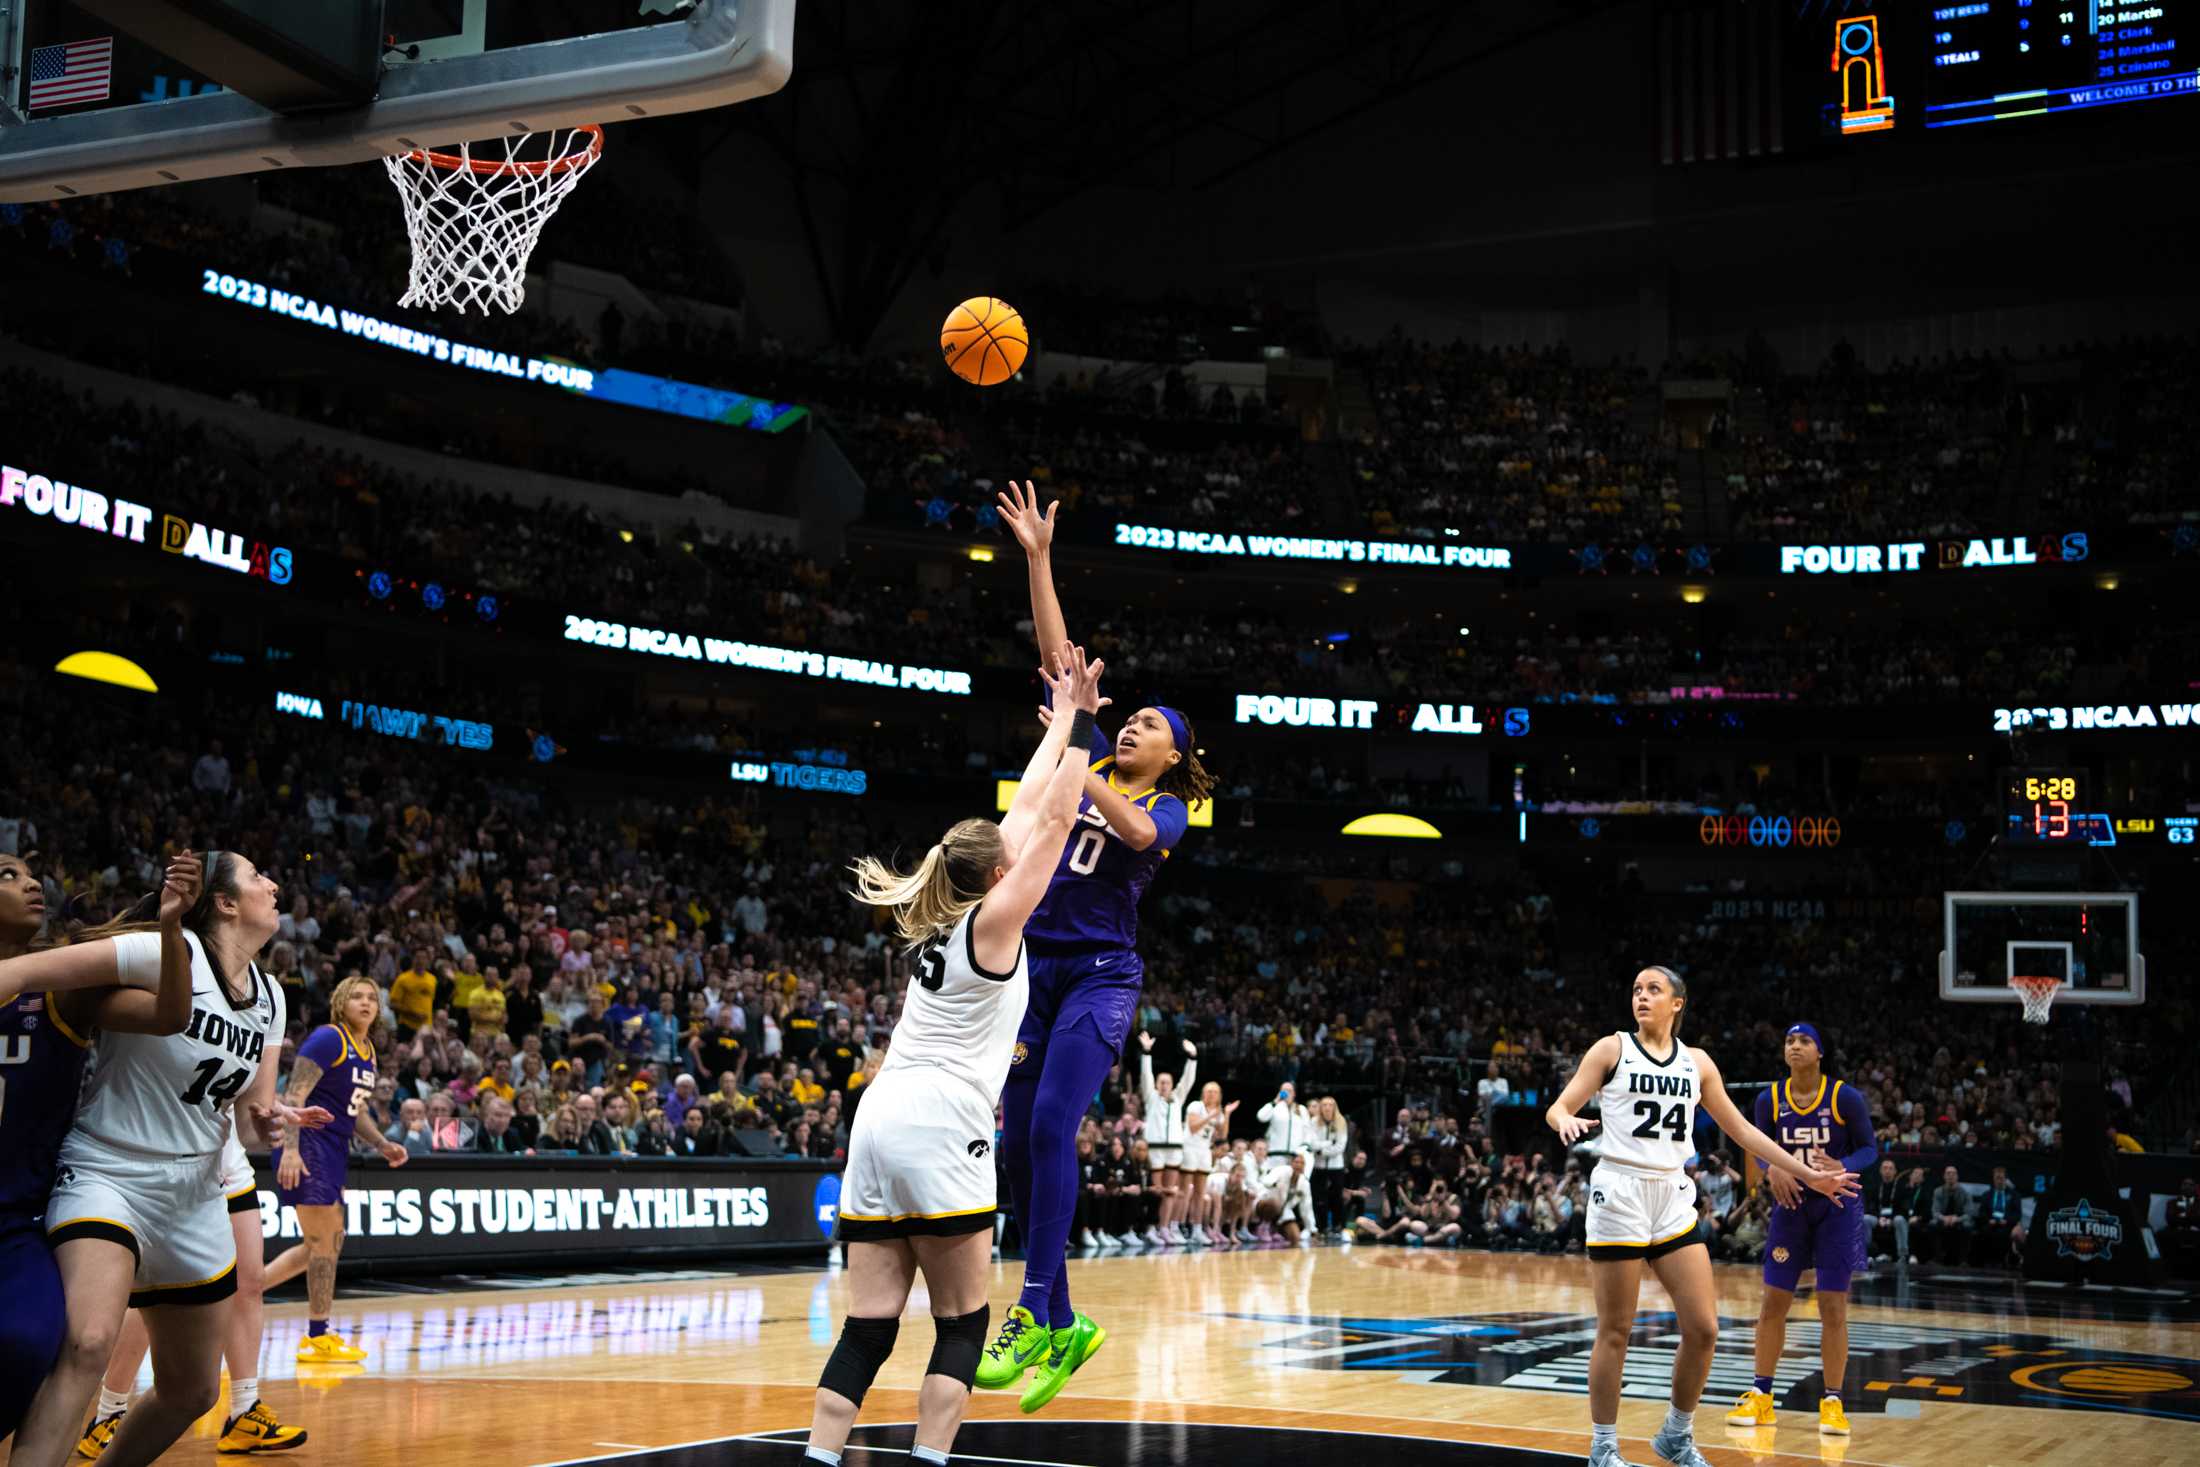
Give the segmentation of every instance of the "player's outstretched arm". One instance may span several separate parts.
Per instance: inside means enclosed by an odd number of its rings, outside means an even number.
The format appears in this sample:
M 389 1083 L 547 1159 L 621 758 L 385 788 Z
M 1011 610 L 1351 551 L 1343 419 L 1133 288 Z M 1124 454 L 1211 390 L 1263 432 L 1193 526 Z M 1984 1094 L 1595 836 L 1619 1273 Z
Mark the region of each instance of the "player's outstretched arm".
M 1601 1122 L 1597 1120 L 1585 1120 L 1578 1115 L 1580 1108 L 1593 1098 L 1620 1061 L 1617 1035 L 1607 1035 L 1595 1042 L 1585 1054 L 1565 1087 L 1546 1112 L 1546 1122 L 1569 1148 Z
M 1052 774 L 1060 764 L 1069 745 L 1072 717 L 1048 718 L 1046 730 L 1024 772 L 1018 791 L 1000 824 L 1004 846 L 1013 853 L 1021 850 L 1046 796 Z M 1058 673 L 1059 655 L 1038 671 L 1050 694 L 1050 703 L 1067 703 L 1069 681 Z M 1101 697 L 1098 705 L 1105 706 L 1110 700 Z
M 1716 1065 L 1702 1049 L 1691 1048 L 1703 1090 L 1701 1105 L 1726 1134 L 1753 1155 L 1763 1160 L 1771 1169 L 1791 1175 L 1806 1186 L 1833 1199 L 1838 1204 L 1845 1197 L 1858 1195 L 1861 1189 L 1859 1176 L 1835 1166 L 1829 1170 L 1817 1169 L 1789 1154 L 1743 1115 L 1727 1093 Z
M 1027 480 L 1020 486 L 1011 479 L 1008 490 L 997 496 L 998 510 L 1026 555 L 1029 589 L 1036 643 L 1049 671 L 1060 671 L 1059 652 L 1069 639 L 1065 621 L 1052 579 L 1051 550 L 1059 501 L 1049 502 L 1042 513 L 1034 484 Z
M 1099 703 L 1098 686 L 1104 663 L 1087 663 L 1082 649 L 1066 644 L 1061 653 L 1070 713 L 1065 751 L 1049 776 L 1035 821 L 1008 874 L 989 892 L 973 923 L 972 936 L 976 962 L 992 971 L 1004 971 L 1013 964 L 1022 939 L 1023 928 L 1050 885 L 1077 814 L 1085 767 L 1082 751 Z
M 168 1035 L 181 1033 L 190 1023 L 192 981 L 191 960 L 182 922 L 199 897 L 202 865 L 196 855 L 184 854 L 171 860 L 160 896 L 157 960 L 147 949 L 139 932 L 47 950 L 0 962 L 0 1003 L 29 991 L 105 990 L 87 997 L 89 1022 L 108 1031 Z

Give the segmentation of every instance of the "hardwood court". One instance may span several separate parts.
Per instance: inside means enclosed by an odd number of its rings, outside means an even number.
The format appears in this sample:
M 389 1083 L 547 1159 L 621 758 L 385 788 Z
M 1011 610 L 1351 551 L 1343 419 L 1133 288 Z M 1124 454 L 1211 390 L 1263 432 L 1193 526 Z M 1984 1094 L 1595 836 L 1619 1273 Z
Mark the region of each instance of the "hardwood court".
M 1072 1263 L 1079 1304 L 1110 1330 L 1107 1345 L 1044 1413 L 1021 1417 L 1013 1393 L 976 1395 L 956 1460 L 1043 1464 L 1338 1463 L 1342 1452 L 1384 1463 L 1548 1463 L 1587 1452 L 1585 1376 L 1593 1308 L 1584 1260 L 1516 1255 L 1331 1248 L 1111 1257 Z M 339 1304 L 338 1328 L 374 1352 L 364 1367 L 297 1367 L 290 1364 L 303 1314 L 296 1304 L 271 1309 L 262 1390 L 283 1418 L 313 1433 L 295 1459 L 362 1467 L 527 1467 L 585 1459 L 659 1467 L 798 1462 L 814 1383 L 846 1305 L 836 1272 L 813 1270 L 684 1275 L 652 1281 L 387 1296 Z M 1925 1467 L 2078 1462 L 2157 1467 L 2200 1461 L 2200 1310 L 2184 1295 L 2071 1296 L 1996 1278 L 1872 1282 L 1857 1294 L 1847 1391 L 1856 1434 L 1830 1443 L 1816 1434 L 1817 1339 L 1808 1297 L 1798 1304 L 1776 1389 L 1784 1407 L 1778 1428 L 1734 1432 L 1720 1418 L 1748 1377 L 1757 1294 L 1754 1269 L 1721 1268 L 1722 1338 L 1697 1437 L 1713 1462 Z M 918 1378 L 932 1342 L 921 1291 L 846 1461 L 905 1464 Z M 1622 1428 L 1629 1459 L 1648 1465 L 1671 1355 L 1661 1293 L 1647 1279 Z M 167 1459 L 208 1462 L 218 1422 L 206 1422 Z M 995 1313 L 1012 1301 L 1017 1270 L 998 1269 Z

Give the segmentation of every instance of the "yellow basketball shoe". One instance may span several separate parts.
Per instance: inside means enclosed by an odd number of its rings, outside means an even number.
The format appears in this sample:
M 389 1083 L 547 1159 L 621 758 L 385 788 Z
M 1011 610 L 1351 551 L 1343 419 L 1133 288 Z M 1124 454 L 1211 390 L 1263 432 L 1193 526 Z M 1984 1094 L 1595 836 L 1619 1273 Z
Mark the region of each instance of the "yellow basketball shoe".
M 1046 1356 L 1051 1335 L 1047 1326 L 1039 1324 L 1028 1310 L 1017 1304 L 1007 1311 L 995 1340 L 985 1348 L 974 1375 L 974 1384 L 980 1389 L 1003 1390 L 1015 1385 L 1031 1367 Z
M 1775 1402 L 1771 1394 L 1750 1389 L 1742 1393 L 1733 1408 L 1724 1418 L 1727 1425 L 1741 1427 L 1770 1426 L 1775 1424 Z
M 118 1429 L 123 1413 L 118 1412 L 97 1420 L 88 1428 L 76 1447 L 77 1456 L 87 1459 L 96 1459 L 100 1457 Z
M 303 1429 L 282 1425 L 263 1401 L 255 1403 L 248 1411 L 228 1420 L 216 1447 L 219 1453 L 254 1453 L 290 1450 L 304 1445 L 308 1435 Z
M 361 1363 L 368 1357 L 365 1350 L 349 1344 L 335 1333 L 305 1336 L 298 1346 L 297 1359 L 300 1363 L 322 1364 Z
M 1833 1436 L 1848 1436 L 1852 1431 L 1842 1403 L 1838 1397 L 1826 1396 L 1821 1399 L 1819 1410 L 1819 1429 L 1822 1435 Z

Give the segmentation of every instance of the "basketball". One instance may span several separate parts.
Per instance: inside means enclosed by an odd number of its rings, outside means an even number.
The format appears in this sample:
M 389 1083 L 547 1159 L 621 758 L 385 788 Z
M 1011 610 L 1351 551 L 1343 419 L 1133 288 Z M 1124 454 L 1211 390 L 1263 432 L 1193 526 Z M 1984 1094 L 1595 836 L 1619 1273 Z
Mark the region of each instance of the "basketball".
M 947 367 L 965 381 L 988 388 L 1008 380 L 1020 370 L 1028 350 L 1028 337 L 1022 316 L 1011 305 L 992 296 L 966 299 L 949 313 L 941 329 L 941 347 Z

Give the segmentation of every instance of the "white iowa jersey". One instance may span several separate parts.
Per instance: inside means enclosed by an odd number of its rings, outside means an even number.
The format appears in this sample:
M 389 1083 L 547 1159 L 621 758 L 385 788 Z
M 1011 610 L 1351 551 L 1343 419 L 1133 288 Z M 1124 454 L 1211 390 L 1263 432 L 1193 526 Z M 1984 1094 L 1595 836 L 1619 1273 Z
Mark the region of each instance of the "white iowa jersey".
M 1632 1032 L 1619 1032 L 1620 1061 L 1599 1092 L 1601 1159 L 1644 1170 L 1677 1172 L 1696 1154 L 1692 1136 L 1702 1086 L 1695 1061 L 1686 1046 L 1676 1038 L 1664 1063 L 1652 1057 Z
M 195 934 L 185 933 L 192 960 L 192 1014 L 184 1033 L 168 1036 L 102 1032 L 96 1037 L 75 1130 L 105 1144 L 166 1157 L 209 1155 L 221 1150 L 230 1131 L 231 1104 L 256 1076 L 267 1043 L 281 1043 L 283 1003 L 276 985 L 250 967 L 251 998 L 234 1004 L 213 971 Z M 160 936 L 156 933 L 129 933 L 115 938 L 119 971 L 132 986 L 158 985 Z
M 908 984 L 903 1014 L 893 1031 L 888 1055 L 880 1074 L 922 1066 L 950 1073 L 976 1087 L 991 1105 L 998 1102 L 1015 1050 L 1029 991 L 1027 955 L 1020 941 L 1013 967 L 1006 973 L 990 973 L 977 963 L 973 949 L 973 924 L 979 909 L 974 907 L 946 937 L 924 945 L 917 954 L 918 974 Z

